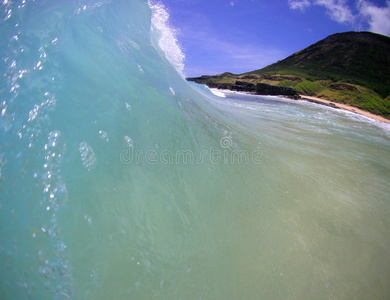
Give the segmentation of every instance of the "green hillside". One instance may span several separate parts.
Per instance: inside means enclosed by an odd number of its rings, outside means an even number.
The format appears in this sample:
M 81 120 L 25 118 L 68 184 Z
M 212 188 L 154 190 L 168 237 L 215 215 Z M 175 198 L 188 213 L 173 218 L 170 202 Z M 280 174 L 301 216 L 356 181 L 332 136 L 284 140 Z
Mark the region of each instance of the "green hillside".
M 330 80 L 334 82 L 342 82 L 360 85 L 374 91 L 384 98 L 390 95 L 390 38 L 385 36 L 368 32 L 347 32 L 332 35 L 274 64 L 268 66 L 262 69 L 247 73 L 248 74 L 287 74 L 301 76 L 310 81 L 325 80 Z
M 332 35 L 278 62 L 261 69 L 241 74 L 225 73 L 213 76 L 204 76 L 188 79 L 214 87 L 239 82 L 246 82 L 254 84 L 263 83 L 296 89 L 299 94 L 314 96 L 340 103 L 348 104 L 390 119 L 390 38 L 385 36 L 368 32 L 346 32 Z

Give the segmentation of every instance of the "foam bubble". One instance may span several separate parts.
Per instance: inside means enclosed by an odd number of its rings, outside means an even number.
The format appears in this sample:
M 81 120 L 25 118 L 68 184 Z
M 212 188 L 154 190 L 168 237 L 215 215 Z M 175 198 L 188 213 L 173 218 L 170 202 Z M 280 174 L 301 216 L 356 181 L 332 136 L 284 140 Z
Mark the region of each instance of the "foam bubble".
M 128 136 L 124 136 L 124 139 L 126 143 L 129 147 L 132 147 L 133 146 L 133 142 L 132 138 Z
M 99 133 L 100 138 L 105 141 L 108 142 L 109 140 L 108 133 L 102 130 L 100 130 Z
M 126 102 L 125 105 L 127 110 L 130 111 L 132 110 L 132 106 L 130 104 Z
M 84 142 L 81 142 L 79 146 L 79 150 L 81 158 L 82 163 L 85 168 L 89 171 L 95 166 L 96 160 L 96 156 L 91 146 L 87 143 L 83 141 Z

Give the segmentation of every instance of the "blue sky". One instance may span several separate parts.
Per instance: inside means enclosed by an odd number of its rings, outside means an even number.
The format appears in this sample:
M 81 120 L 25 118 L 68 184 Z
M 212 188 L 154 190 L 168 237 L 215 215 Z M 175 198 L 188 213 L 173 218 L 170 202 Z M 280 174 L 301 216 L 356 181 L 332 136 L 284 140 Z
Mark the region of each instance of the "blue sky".
M 197 76 L 207 74 L 217 74 L 227 71 L 235 73 L 241 73 L 261 68 L 286 57 L 334 33 L 348 31 L 370 31 L 390 36 L 390 0 L 250 0 L 161 0 L 170 14 L 170 23 L 176 30 L 176 35 L 186 55 L 184 72 L 186 76 Z

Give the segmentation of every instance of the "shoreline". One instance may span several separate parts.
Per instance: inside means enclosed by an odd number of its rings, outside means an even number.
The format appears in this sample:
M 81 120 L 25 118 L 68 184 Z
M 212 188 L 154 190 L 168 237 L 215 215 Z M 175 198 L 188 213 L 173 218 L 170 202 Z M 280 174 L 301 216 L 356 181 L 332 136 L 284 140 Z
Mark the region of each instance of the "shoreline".
M 336 109 L 340 109 L 359 114 L 372 119 L 390 124 L 390 120 L 383 117 L 379 115 L 374 114 L 352 106 L 335 102 L 334 102 L 316 97 L 303 95 L 299 95 L 301 96 L 301 100 L 305 100 L 310 102 L 310 100 L 314 100 L 315 101 Z
M 390 119 L 387 119 L 382 116 L 374 114 L 364 110 L 348 105 L 331 101 L 316 97 L 312 96 L 303 95 L 299 95 L 301 100 L 321 105 L 325 105 L 331 108 L 336 109 L 340 109 L 358 114 L 369 118 L 378 121 L 390 124 Z M 257 95 L 250 92 L 230 90 L 228 89 L 224 89 L 210 88 L 211 91 L 214 90 L 218 92 L 222 92 L 250 95 Z M 278 96 L 268 95 L 275 97 L 285 97 L 283 96 Z M 262 96 L 267 96 L 266 94 Z

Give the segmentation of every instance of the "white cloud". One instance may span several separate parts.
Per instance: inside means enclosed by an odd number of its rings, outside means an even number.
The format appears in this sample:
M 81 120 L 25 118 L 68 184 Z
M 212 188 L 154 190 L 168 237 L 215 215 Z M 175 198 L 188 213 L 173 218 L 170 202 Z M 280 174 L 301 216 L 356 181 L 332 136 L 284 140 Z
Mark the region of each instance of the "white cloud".
M 365 18 L 370 27 L 369 29 L 370 31 L 390 36 L 390 1 L 387 1 L 387 7 L 377 7 L 371 3 L 364 0 L 359 0 L 359 7 L 360 15 Z
M 312 4 L 310 2 L 309 0 L 289 0 L 288 3 L 291 9 L 298 9 L 302 11 L 303 11 Z
M 386 7 L 379 7 L 366 0 L 356 0 L 354 8 L 358 10 L 357 15 L 352 12 L 353 5 L 349 4 L 347 0 L 288 0 L 288 4 L 291 9 L 304 11 L 307 8 L 313 5 L 321 6 L 325 8 L 331 19 L 339 23 L 352 25 L 355 30 L 366 30 L 390 36 L 390 1 L 386 0 Z M 363 24 L 369 24 L 365 29 Z
M 328 14 L 331 18 L 339 23 L 349 23 L 353 24 L 355 19 L 355 18 L 351 10 L 348 6 L 346 1 L 344 0 L 315 0 L 314 4 L 322 6 L 326 8 Z
M 329 16 L 334 20 L 340 23 L 354 23 L 354 17 L 350 9 L 347 4 L 347 0 L 288 0 L 288 4 L 291 9 L 304 11 L 307 8 L 313 5 L 316 5 L 325 7 Z

